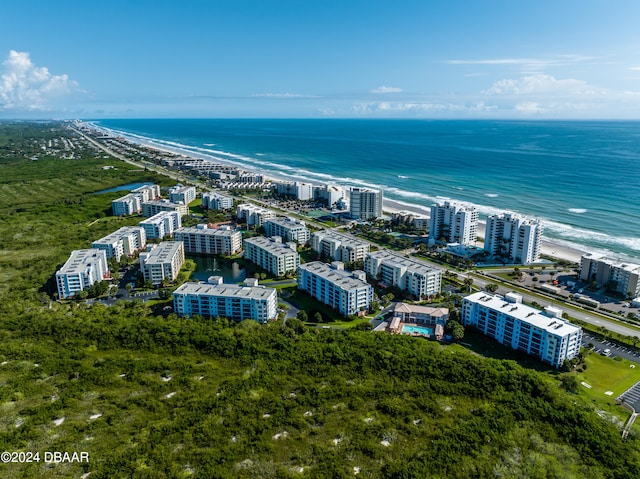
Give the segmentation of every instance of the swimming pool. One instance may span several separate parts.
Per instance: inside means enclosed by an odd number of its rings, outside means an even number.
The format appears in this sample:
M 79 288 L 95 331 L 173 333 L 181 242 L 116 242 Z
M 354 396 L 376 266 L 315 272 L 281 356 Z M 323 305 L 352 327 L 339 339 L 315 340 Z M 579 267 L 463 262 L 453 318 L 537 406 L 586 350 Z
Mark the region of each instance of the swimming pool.
M 425 327 L 421 326 L 404 324 L 402 327 L 402 334 L 416 334 L 428 336 L 432 336 L 432 329 Z

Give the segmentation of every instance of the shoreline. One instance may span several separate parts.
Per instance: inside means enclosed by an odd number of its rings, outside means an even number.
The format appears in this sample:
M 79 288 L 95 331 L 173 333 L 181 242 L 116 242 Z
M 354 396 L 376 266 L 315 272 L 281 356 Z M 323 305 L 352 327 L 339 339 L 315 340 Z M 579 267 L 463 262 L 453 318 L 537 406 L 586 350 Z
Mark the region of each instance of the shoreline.
M 271 179 L 283 181 L 292 181 L 274 174 L 268 170 L 259 170 L 240 161 L 235 161 L 225 158 L 221 158 L 212 154 L 197 153 L 182 147 L 158 144 L 159 142 L 152 138 L 139 138 L 134 134 L 114 130 L 91 122 L 87 122 L 90 127 L 105 132 L 116 137 L 121 137 L 133 144 L 163 152 L 180 155 L 191 158 L 198 158 L 207 161 L 213 161 L 240 168 L 250 172 L 260 173 Z M 541 246 L 541 254 L 558 259 L 576 263 L 580 263 L 582 255 L 595 251 L 589 251 L 573 246 L 569 246 L 544 237 Z M 383 198 L 383 210 L 391 213 L 395 212 L 406 211 L 428 218 L 431 212 L 429 207 L 413 203 Z M 478 225 L 478 236 L 484 238 L 486 222 L 480 221 Z M 310 181 L 309 183 L 316 184 Z
M 541 254 L 547 256 L 580 264 L 581 256 L 589 252 L 578 248 L 566 246 L 548 239 L 543 238 L 541 246 Z M 424 217 L 429 217 L 429 213 L 426 208 L 419 205 L 413 206 L 407 203 L 384 198 L 383 203 L 383 212 L 395 213 L 403 211 L 411 212 Z M 483 220 L 478 222 L 478 236 L 484 239 L 486 224 Z

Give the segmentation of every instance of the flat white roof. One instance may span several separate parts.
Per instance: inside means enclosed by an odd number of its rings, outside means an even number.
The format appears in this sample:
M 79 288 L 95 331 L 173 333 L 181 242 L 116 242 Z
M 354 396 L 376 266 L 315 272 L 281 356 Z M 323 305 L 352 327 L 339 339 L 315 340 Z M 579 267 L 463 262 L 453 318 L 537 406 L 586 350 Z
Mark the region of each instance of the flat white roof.
M 276 294 L 276 290 L 272 288 L 267 288 L 263 286 L 248 287 L 248 286 L 229 284 L 223 284 L 219 285 L 215 284 L 203 283 L 187 282 L 175 290 L 174 294 L 213 296 L 237 298 L 258 299 L 267 299 L 274 294 Z
M 421 261 L 411 258 L 407 258 L 387 250 L 378 250 L 367 255 L 381 260 L 385 263 L 389 263 L 395 266 L 403 266 L 412 271 L 424 273 L 440 272 L 443 271 L 439 268 L 431 266 Z
M 102 257 L 106 263 L 106 254 L 104 250 L 94 249 L 85 249 L 81 250 L 76 250 L 72 251 L 70 257 L 60 269 L 58 272 L 62 274 L 77 274 L 85 272 L 88 267 L 99 262 L 101 257 Z
M 352 276 L 356 272 L 351 272 L 344 270 L 333 269 L 329 264 L 317 261 L 301 264 L 298 268 L 303 270 L 308 271 L 320 277 L 345 290 L 350 290 L 370 286 L 367 282 L 361 280 Z
M 476 292 L 464 298 L 465 301 L 469 301 L 486 307 L 527 323 L 535 327 L 546 331 L 551 334 L 559 336 L 564 336 L 578 332 L 581 328 L 559 318 L 555 318 L 547 316 L 540 310 L 524 304 L 505 301 L 503 297 L 499 295 L 492 295 L 486 292 Z

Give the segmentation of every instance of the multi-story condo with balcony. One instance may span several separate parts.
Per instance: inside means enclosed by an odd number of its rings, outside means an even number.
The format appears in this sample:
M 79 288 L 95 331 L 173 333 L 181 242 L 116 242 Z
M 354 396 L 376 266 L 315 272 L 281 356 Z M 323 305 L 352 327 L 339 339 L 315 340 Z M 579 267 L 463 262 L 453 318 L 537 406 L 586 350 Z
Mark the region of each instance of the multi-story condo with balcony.
M 267 219 L 263 225 L 266 237 L 277 236 L 282 237 L 284 241 L 295 242 L 299 244 L 308 244 L 310 237 L 310 232 L 303 221 L 284 217 Z
M 215 192 L 208 192 L 202 194 L 202 206 L 207 209 L 214 210 L 225 210 L 233 208 L 234 202 L 233 198 L 230 196 Z
M 158 185 L 148 184 L 136 188 L 126 195 L 112 201 L 112 211 L 114 216 L 119 216 L 137 214 L 142 211 L 142 203 L 148 201 L 154 200 L 160 197 L 160 188 Z
M 534 263 L 539 260 L 540 256 L 543 226 L 539 220 L 533 220 L 514 214 L 506 213 L 500 216 L 496 215 L 489 216 L 487 219 L 484 243 L 484 250 L 493 256 L 505 258 L 516 264 L 527 264 Z
M 355 187 L 350 189 L 350 217 L 354 219 L 363 220 L 367 220 L 376 219 L 382 217 L 383 196 L 383 192 L 379 190 L 374 190 L 366 188 L 357 188 Z
M 409 257 L 405 257 L 387 250 L 381 250 L 368 253 L 364 262 L 365 270 L 368 275 L 386 286 L 395 286 L 410 293 L 417 298 L 422 298 L 437 294 L 441 292 L 442 270 L 431 266 L 422 261 Z
M 194 227 L 183 227 L 175 231 L 174 236 L 174 240 L 184 242 L 185 252 L 192 253 L 230 256 L 242 251 L 242 237 L 241 232 L 230 228 L 211 229 L 204 224 L 201 224 Z
M 223 284 L 223 277 L 211 277 L 207 283 L 195 283 L 191 282 L 185 283 L 175 290 L 173 294 L 174 302 L 174 311 L 180 316 L 191 316 L 196 314 L 206 318 L 223 317 L 239 321 L 251 319 L 264 323 L 277 317 L 277 293 L 275 289 L 258 286 L 257 280 L 246 280 L 245 285 Z
M 366 274 L 362 271 L 349 272 L 345 270 L 343 262 L 334 262 L 330 264 L 316 261 L 303 264 L 299 266 L 297 274 L 298 289 L 305 291 L 314 298 L 338 311 L 344 316 L 364 313 L 368 311 L 373 297 L 373 287 L 366 282 Z
M 181 214 L 176 211 L 162 211 L 142 221 L 138 224 L 144 229 L 148 239 L 161 239 L 173 236 L 175 230 L 181 227 Z
M 140 253 L 140 268 L 143 274 L 145 281 L 149 281 L 154 285 L 159 285 L 164 281 L 173 282 L 177 277 L 179 272 L 185 261 L 184 246 L 181 241 L 168 241 L 154 245 L 150 251 Z
M 515 293 L 507 293 L 504 297 L 483 292 L 478 292 L 463 298 L 461 318 L 464 325 L 472 327 L 503 344 L 522 351 L 558 368 L 567 360 L 574 358 L 580 351 L 582 336 L 582 329 L 562 319 L 562 310 L 551 306 L 546 307 L 544 311 L 522 304 L 522 297 Z
M 114 232 L 92 243 L 92 248 L 99 249 L 105 251 L 107 259 L 114 258 L 119 262 L 123 255 L 131 256 L 145 247 L 147 238 L 145 230 L 141 227 L 131 226 L 126 226 L 120 228 Z
M 275 218 L 276 214 L 274 211 L 251 204 L 247 203 L 242 203 L 236 209 L 236 217 L 247 222 L 247 226 L 251 227 L 253 226 L 258 227 L 262 226 L 267 219 Z
M 169 200 L 174 203 L 182 203 L 187 205 L 196 199 L 196 188 L 193 186 L 186 186 L 179 184 L 169 189 Z
M 56 283 L 59 298 L 63 299 L 71 297 L 77 292 L 85 290 L 95 283 L 103 280 L 107 278 L 109 272 L 107 264 L 107 258 L 105 250 L 92 249 L 74 250 L 67 261 L 56 273 Z
M 323 230 L 312 233 L 310 240 L 312 250 L 328 259 L 339 261 L 346 263 L 352 263 L 358 261 L 364 261 L 365 257 L 370 251 L 370 243 L 349 235 L 330 230 Z
M 640 297 L 640 265 L 610 258 L 596 254 L 586 254 L 581 257 L 581 264 L 579 278 L 581 281 L 590 282 L 594 281 L 598 287 L 605 287 L 611 290 L 622 294 L 631 299 Z
M 245 239 L 243 243 L 244 247 L 244 258 L 252 262 L 277 277 L 280 277 L 295 273 L 300 263 L 300 257 L 297 251 L 297 244 L 292 242 L 283 243 L 282 238 L 277 236 L 268 238 L 266 237 L 259 236 Z
M 464 245 L 470 245 L 476 242 L 478 225 L 478 212 L 475 207 L 447 201 L 431 205 L 429 237 L 431 243 L 437 242 L 446 243 L 456 243 Z
M 145 202 L 142 203 L 142 215 L 146 217 L 151 217 L 163 211 L 175 211 L 184 216 L 188 214 L 188 206 L 185 204 L 180 204 L 171 202 L 168 200 L 165 199 L 161 200 L 157 200 Z

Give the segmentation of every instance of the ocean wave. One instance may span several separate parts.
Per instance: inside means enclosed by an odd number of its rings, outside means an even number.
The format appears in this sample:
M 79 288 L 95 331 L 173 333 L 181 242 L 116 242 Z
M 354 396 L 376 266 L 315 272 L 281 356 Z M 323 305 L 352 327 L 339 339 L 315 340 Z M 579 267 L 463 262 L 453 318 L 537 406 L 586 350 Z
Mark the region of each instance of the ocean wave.
M 500 195 L 496 193 L 486 193 L 484 196 L 492 198 L 498 197 Z
M 410 178 L 409 176 L 401 175 L 397 175 L 398 178 L 404 179 L 408 179 Z
M 570 208 L 566 211 L 577 214 L 583 214 L 587 212 L 589 210 L 582 208 Z

